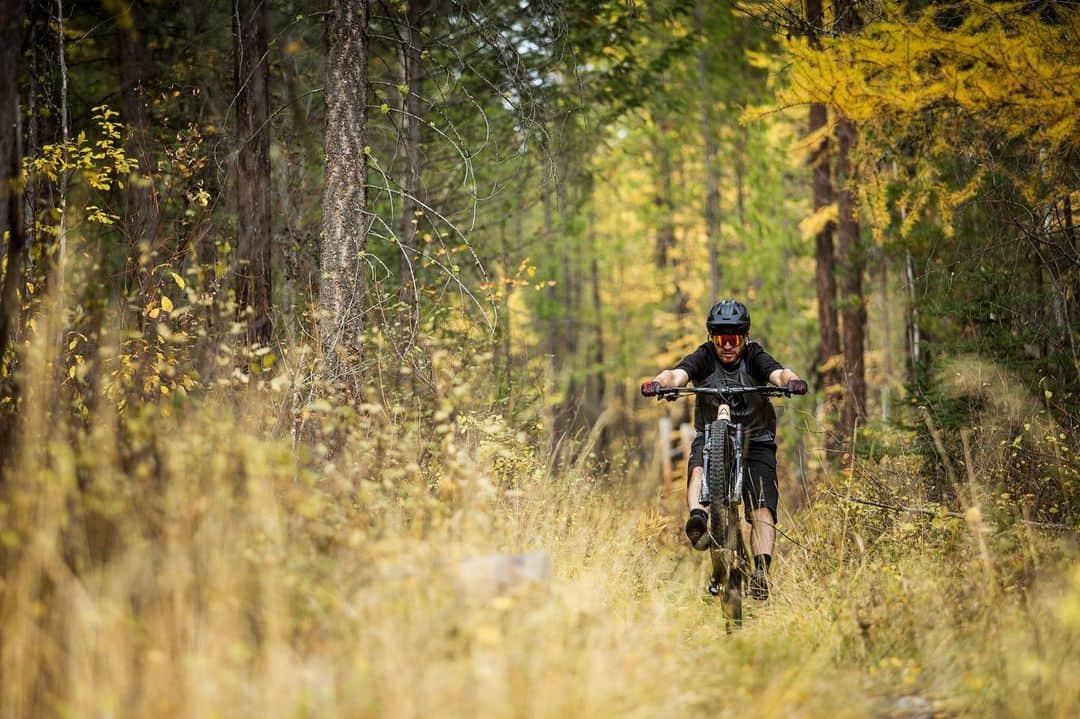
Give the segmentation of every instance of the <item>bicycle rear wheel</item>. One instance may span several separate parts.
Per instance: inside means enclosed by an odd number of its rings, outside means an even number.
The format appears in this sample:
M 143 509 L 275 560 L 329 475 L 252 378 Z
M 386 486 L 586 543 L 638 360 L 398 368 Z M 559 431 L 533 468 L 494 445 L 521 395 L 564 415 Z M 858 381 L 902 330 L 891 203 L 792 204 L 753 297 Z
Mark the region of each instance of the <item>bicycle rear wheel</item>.
M 746 554 L 745 544 L 742 537 L 738 505 L 727 505 L 728 518 L 727 533 L 724 544 L 724 553 L 727 566 L 723 604 L 725 616 L 729 622 L 737 626 L 742 623 L 742 602 L 744 586 L 746 578 L 743 568 Z

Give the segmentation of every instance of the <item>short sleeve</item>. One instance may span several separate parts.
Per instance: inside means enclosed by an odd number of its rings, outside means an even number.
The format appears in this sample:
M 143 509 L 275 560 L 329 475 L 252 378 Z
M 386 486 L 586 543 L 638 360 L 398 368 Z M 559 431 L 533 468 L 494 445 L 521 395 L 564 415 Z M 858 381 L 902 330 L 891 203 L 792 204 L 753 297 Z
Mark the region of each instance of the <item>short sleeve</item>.
M 777 370 L 783 369 L 782 365 L 758 344 L 754 343 L 747 349 L 751 351 L 748 360 L 749 367 L 752 377 L 763 385 L 768 383 L 770 375 Z
M 687 373 L 691 381 L 697 384 L 707 378 L 710 373 L 707 351 L 710 349 L 709 345 L 701 345 L 692 353 L 683 358 L 676 366 L 675 369 L 682 369 Z

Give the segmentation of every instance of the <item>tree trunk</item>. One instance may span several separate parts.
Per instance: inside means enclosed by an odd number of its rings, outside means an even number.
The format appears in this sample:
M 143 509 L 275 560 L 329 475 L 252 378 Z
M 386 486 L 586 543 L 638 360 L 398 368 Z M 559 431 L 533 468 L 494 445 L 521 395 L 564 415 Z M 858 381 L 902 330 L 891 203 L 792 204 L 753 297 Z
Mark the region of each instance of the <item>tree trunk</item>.
M 842 116 L 837 125 L 837 152 L 836 163 L 838 186 L 838 223 L 837 244 L 842 308 L 844 369 L 843 436 L 846 442 L 852 437 L 859 417 L 865 416 L 866 394 L 864 367 L 864 334 L 866 319 L 862 282 L 864 260 L 860 241 L 849 154 L 854 142 L 855 132 L 853 122 Z
M 140 300 L 147 300 L 152 292 L 149 273 L 154 264 L 151 254 L 155 251 L 159 220 L 159 213 L 152 180 L 154 167 L 150 146 L 150 121 L 147 102 L 148 94 L 146 89 L 148 53 L 142 35 L 144 24 L 141 2 L 135 2 L 121 15 L 118 48 L 121 85 L 121 101 L 122 119 L 128 128 L 126 153 L 138 161 L 138 174 L 130 179 L 123 192 L 124 207 L 123 228 L 132 249 L 133 256 L 140 260 L 136 278 L 141 290 Z
M 835 414 L 836 403 L 830 399 L 837 395 L 829 389 L 841 384 L 837 359 L 840 353 L 840 342 L 836 303 L 837 294 L 833 240 L 834 223 L 829 222 L 815 236 L 816 282 L 819 328 L 818 375 L 826 393 L 827 413 L 830 418 Z M 829 160 L 830 146 L 827 138 L 811 151 L 810 162 L 813 169 L 813 207 L 816 212 L 828 206 L 833 202 Z M 827 121 L 826 106 L 816 103 L 810 106 L 810 134 L 823 130 Z M 831 438 L 833 433 L 829 433 L 826 438 Z
M 0 246 L 4 246 L 3 239 L 6 231 L 6 268 L 3 275 L 3 286 L 0 295 L 0 365 L 4 364 L 9 342 L 19 311 L 19 287 L 22 277 L 22 269 L 26 254 L 26 237 L 17 179 L 20 174 L 18 98 L 18 74 L 23 42 L 23 23 L 26 7 L 22 0 L 0 3 Z
M 238 311 L 246 320 L 248 346 L 270 344 L 272 326 L 270 315 L 271 267 L 270 174 L 269 149 L 269 102 L 267 56 L 267 4 L 262 0 L 233 0 L 233 23 L 234 74 L 236 93 L 236 137 L 238 148 L 236 169 L 237 191 L 237 231 L 235 288 Z
M 558 223 L 561 263 L 561 278 L 558 287 L 562 295 L 561 300 L 564 316 L 561 324 L 564 330 L 561 352 L 572 363 L 576 358 L 578 343 L 578 327 L 580 286 L 575 255 L 578 244 L 569 237 L 569 221 L 571 210 L 567 197 L 568 175 L 566 166 L 560 160 L 556 186 L 557 210 L 559 214 Z M 573 399 L 572 391 L 567 397 Z
M 674 244 L 673 206 L 672 197 L 673 192 L 672 163 L 665 136 L 668 123 L 662 119 L 658 122 L 658 134 L 654 142 L 660 176 L 654 200 L 654 205 L 657 211 L 657 227 L 655 241 L 655 260 L 658 267 L 663 269 L 669 267 L 669 252 Z
M 420 148 L 422 140 L 423 113 L 422 100 L 422 63 L 423 43 L 420 31 L 420 24 L 427 4 L 421 0 L 409 0 L 405 15 L 406 26 L 400 30 L 401 87 L 405 89 L 401 103 L 401 117 L 400 144 L 405 163 L 401 185 L 403 194 L 401 219 L 399 224 L 401 260 L 399 296 L 408 308 L 409 323 L 415 330 L 420 323 L 417 312 L 418 286 L 415 274 L 418 254 L 417 241 L 419 219 L 421 167 Z
M 710 290 L 709 303 L 714 302 L 719 297 L 721 277 L 719 255 L 720 221 L 720 179 L 717 159 L 718 147 L 712 116 L 713 99 L 709 82 L 708 67 L 706 48 L 704 46 L 698 50 L 698 66 L 702 108 L 702 133 L 704 140 L 705 187 L 705 216 L 707 249 L 709 260 Z M 695 7 L 695 19 L 699 34 L 703 34 L 702 19 L 704 0 L 698 0 Z
M 913 265 L 910 250 L 905 257 L 904 277 L 907 294 L 907 302 L 905 340 L 909 360 L 907 364 L 908 373 L 907 378 L 908 384 L 917 385 L 920 379 L 919 374 L 919 368 L 921 361 L 921 340 L 918 303 Z
M 320 296 L 322 350 L 324 354 L 324 379 L 331 383 L 343 382 L 347 391 L 357 392 L 360 383 L 361 335 L 363 330 L 366 298 L 366 156 L 365 151 L 367 82 L 368 4 L 366 0 L 331 0 L 327 24 L 328 51 L 325 66 L 326 127 L 325 136 L 325 170 L 320 267 L 321 271 Z
M 67 248 L 67 200 L 70 170 L 64 170 L 59 173 L 57 197 L 58 224 L 56 249 L 53 260 L 50 285 L 54 292 L 59 308 L 63 309 L 66 272 Z M 59 108 L 61 132 L 60 138 L 63 146 L 68 148 L 70 139 L 68 96 L 68 84 L 69 80 L 66 57 L 63 0 L 56 0 L 57 14 L 57 43 L 60 84 Z M 61 343 L 63 337 L 58 334 L 57 345 Z
M 605 374 L 603 367 L 605 360 L 605 346 L 603 324 L 603 309 L 599 263 L 598 257 L 599 253 L 595 227 L 596 223 L 594 207 L 589 214 L 590 271 L 592 310 L 594 330 L 594 345 L 591 359 L 595 380 L 595 393 L 594 397 L 599 407 L 604 404 L 606 392 Z
M 283 319 L 289 332 L 295 331 L 295 321 L 300 309 L 315 300 L 310 294 L 317 285 L 316 271 L 311 265 L 311 259 L 318 255 L 310 249 L 315 233 L 301 208 L 312 191 L 309 167 L 322 164 L 320 140 L 310 127 L 310 112 L 302 105 L 302 93 L 298 85 L 299 71 L 295 54 L 285 54 L 280 63 L 283 98 L 292 119 L 284 138 L 285 156 L 282 175 L 285 179 L 278 204 L 283 225 L 282 259 Z M 284 44 L 290 43 L 290 36 L 286 36 Z
M 502 356 L 503 379 L 508 380 L 510 373 L 511 342 L 510 291 L 511 256 L 509 242 L 507 235 L 507 225 L 508 219 L 504 216 L 499 223 L 499 240 L 500 261 L 502 268 L 501 277 L 499 278 L 500 286 L 498 290 L 498 316 L 497 330 Z
M 594 333 L 592 353 L 590 358 L 592 379 L 589 405 L 590 409 L 590 421 L 595 424 L 599 420 L 605 409 L 607 391 L 604 366 L 605 358 L 605 342 L 603 326 L 603 310 L 599 261 L 599 252 L 596 227 L 596 212 L 594 204 L 590 204 L 588 219 L 588 229 L 592 315 Z M 600 431 L 595 449 L 597 456 L 603 460 L 606 456 L 609 439 L 608 429 L 604 426 Z
M 745 160 L 746 147 L 749 140 L 749 134 L 745 126 L 736 127 L 736 133 L 739 138 L 734 149 L 734 160 L 736 199 L 736 214 L 739 227 L 744 230 L 747 228 L 747 222 L 745 205 L 746 201 Z
M 862 276 L 865 262 L 861 248 L 850 160 L 850 153 L 855 141 L 855 126 L 847 117 L 839 116 L 835 133 L 837 137 L 836 167 L 838 218 L 837 241 L 837 261 L 840 279 L 841 312 L 844 362 L 843 440 L 852 440 L 859 417 L 865 416 L 866 404 L 866 392 L 864 368 L 864 344 L 866 313 L 863 295 Z M 852 0 L 837 0 L 834 4 L 836 30 L 840 33 L 855 32 L 862 24 Z
M 549 302 L 548 315 L 548 352 L 552 359 L 552 367 L 558 366 L 559 353 L 562 346 L 561 337 L 562 328 L 561 319 L 554 308 L 558 307 L 558 286 L 552 285 L 547 288 L 546 294 Z M 543 228 L 544 239 L 547 245 L 552 251 L 553 256 L 557 256 L 561 248 L 558 243 L 561 238 L 555 238 L 553 199 L 552 194 L 552 188 L 546 182 L 541 190 L 542 194 Z
M 826 457 L 837 458 L 842 445 L 842 438 L 837 431 L 841 402 L 841 376 L 839 364 L 840 342 L 836 302 L 836 272 L 833 241 L 834 223 L 828 222 L 815 236 L 816 282 L 819 328 L 819 346 L 816 372 L 822 387 L 826 426 L 825 437 Z M 812 168 L 812 200 L 815 213 L 828 206 L 834 201 L 830 165 L 831 148 L 829 139 L 826 134 L 819 144 L 810 150 L 809 162 Z M 823 12 L 821 0 L 808 0 L 806 10 L 811 42 L 815 48 L 819 48 L 818 38 L 823 24 Z M 810 106 L 808 131 L 810 135 L 821 132 L 829 121 L 825 104 L 815 103 Z

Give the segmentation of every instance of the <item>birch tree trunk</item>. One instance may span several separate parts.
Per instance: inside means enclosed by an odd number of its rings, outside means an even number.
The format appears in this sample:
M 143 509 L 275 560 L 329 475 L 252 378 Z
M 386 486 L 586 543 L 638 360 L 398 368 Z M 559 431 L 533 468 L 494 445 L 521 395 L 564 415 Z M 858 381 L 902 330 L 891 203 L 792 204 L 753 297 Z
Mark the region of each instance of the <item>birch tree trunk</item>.
M 365 138 L 367 81 L 368 5 L 367 0 L 331 0 L 327 24 L 327 55 L 325 69 L 326 122 L 325 137 L 325 177 L 324 181 L 319 293 L 321 341 L 324 361 L 323 376 L 328 383 L 344 383 L 346 391 L 357 392 L 360 383 L 361 337 L 364 327 L 366 292 L 366 169 Z
M 238 311 L 246 320 L 248 346 L 270 344 L 272 325 L 270 314 L 271 272 L 271 246 L 269 132 L 269 102 L 267 56 L 267 6 L 265 0 L 235 0 L 233 7 L 234 74 L 236 93 L 236 139 L 238 146 L 236 169 L 237 191 L 237 232 L 235 290 Z

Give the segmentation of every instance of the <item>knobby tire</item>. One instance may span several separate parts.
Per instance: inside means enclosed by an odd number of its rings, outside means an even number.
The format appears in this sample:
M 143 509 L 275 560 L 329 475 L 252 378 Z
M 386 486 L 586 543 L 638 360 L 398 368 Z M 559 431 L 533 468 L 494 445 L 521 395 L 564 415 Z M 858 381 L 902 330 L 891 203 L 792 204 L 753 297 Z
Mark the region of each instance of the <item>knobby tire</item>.
M 739 568 L 740 550 L 745 553 L 742 543 L 738 512 L 738 497 L 735 503 L 729 502 L 730 486 L 730 475 L 733 470 L 733 456 L 728 421 L 720 419 L 711 424 L 708 451 L 708 469 L 706 479 L 710 497 L 709 516 L 712 541 L 711 553 L 714 577 L 722 588 L 722 604 L 725 616 L 729 622 L 738 625 L 742 619 L 742 573 Z

